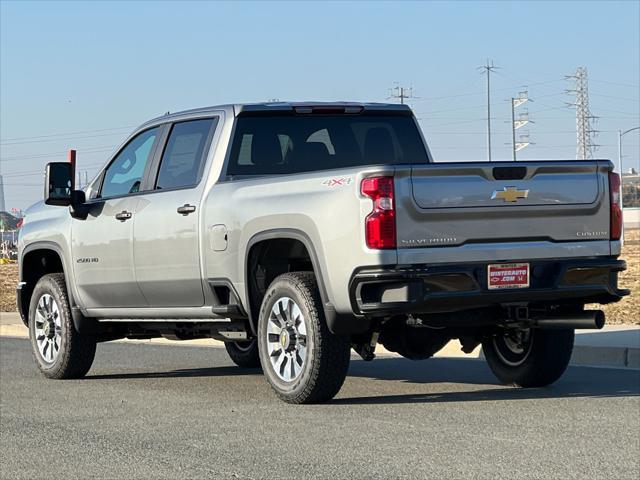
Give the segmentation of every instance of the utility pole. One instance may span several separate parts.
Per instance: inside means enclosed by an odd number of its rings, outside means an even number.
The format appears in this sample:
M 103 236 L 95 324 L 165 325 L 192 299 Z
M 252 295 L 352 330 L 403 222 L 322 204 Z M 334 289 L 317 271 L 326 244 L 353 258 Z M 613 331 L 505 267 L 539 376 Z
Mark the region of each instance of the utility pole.
M 391 89 L 391 95 L 387 98 L 394 99 L 399 99 L 400 104 L 404 104 L 406 99 L 415 98 L 413 95 L 413 88 L 411 87 L 408 88 L 397 85 Z
M 591 121 L 597 119 L 590 113 L 589 104 L 587 74 L 587 69 L 584 67 L 578 67 L 574 75 L 564 77 L 569 80 L 574 80 L 575 85 L 573 89 L 566 90 L 566 93 L 575 96 L 575 103 L 567 103 L 567 105 L 576 109 L 576 159 L 588 159 L 593 158 L 594 151 L 599 147 L 594 142 L 594 138 L 598 132 L 592 128 Z
M 500 67 L 495 67 L 492 60 L 491 63 L 488 59 L 485 65 L 478 67 L 479 72 L 486 74 L 487 98 L 487 152 L 488 160 L 490 163 L 492 159 L 491 150 L 491 123 L 490 100 L 490 74 Z
M 623 155 L 622 150 L 622 139 L 624 135 L 633 131 L 640 130 L 640 126 L 623 131 L 621 130 L 618 131 L 618 165 L 620 177 L 621 185 L 621 192 L 619 201 L 621 209 L 623 209 L 624 186 L 622 162 Z
M 528 135 L 520 137 L 522 141 L 518 142 L 516 140 L 516 131 L 529 123 L 530 123 L 528 111 L 521 112 L 517 120 L 515 116 L 515 109 L 530 100 L 527 91 L 520 91 L 517 97 L 511 97 L 511 120 L 512 142 L 512 157 L 514 162 L 517 161 L 516 154 L 519 150 L 526 148 L 530 143 L 528 139 Z
M 0 160 L 0 212 L 5 211 L 6 211 L 5 199 L 4 194 L 4 190 L 3 179 L 1 171 L 1 164 L 2 162 Z

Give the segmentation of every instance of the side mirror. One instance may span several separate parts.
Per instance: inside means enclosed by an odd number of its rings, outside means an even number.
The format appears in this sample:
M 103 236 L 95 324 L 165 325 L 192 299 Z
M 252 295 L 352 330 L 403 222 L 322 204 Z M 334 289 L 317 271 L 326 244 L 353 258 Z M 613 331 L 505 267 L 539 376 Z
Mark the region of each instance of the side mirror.
M 47 164 L 45 172 L 45 185 L 44 196 L 45 204 L 49 205 L 66 206 L 73 204 L 74 176 L 74 169 L 72 164 L 68 162 L 54 162 Z

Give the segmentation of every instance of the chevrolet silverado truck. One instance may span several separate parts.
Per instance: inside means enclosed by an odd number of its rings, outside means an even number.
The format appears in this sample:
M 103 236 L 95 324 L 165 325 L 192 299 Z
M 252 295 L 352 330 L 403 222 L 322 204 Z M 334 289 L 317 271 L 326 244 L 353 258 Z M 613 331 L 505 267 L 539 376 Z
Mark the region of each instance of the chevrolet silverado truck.
M 371 361 L 377 344 L 412 360 L 429 358 L 454 339 L 466 353 L 481 345 L 488 364 L 501 382 L 526 387 L 546 386 L 564 373 L 572 352 L 575 329 L 602 328 L 604 312 L 584 309 L 586 304 L 616 302 L 629 291 L 617 287 L 618 273 L 626 267 L 620 256 L 622 221 L 619 178 L 608 160 L 434 163 L 412 111 L 405 105 L 365 103 L 268 103 L 218 106 L 163 115 L 138 127 L 83 190 L 75 189 L 73 162 L 53 162 L 46 167 L 44 201 L 29 208 L 19 239 L 18 309 L 29 330 L 35 361 L 46 378 L 81 378 L 91 369 L 97 343 L 125 338 L 217 339 L 224 341 L 231 360 L 243 368 L 261 367 L 270 386 L 287 403 L 325 402 L 338 394 L 347 374 L 352 350 Z

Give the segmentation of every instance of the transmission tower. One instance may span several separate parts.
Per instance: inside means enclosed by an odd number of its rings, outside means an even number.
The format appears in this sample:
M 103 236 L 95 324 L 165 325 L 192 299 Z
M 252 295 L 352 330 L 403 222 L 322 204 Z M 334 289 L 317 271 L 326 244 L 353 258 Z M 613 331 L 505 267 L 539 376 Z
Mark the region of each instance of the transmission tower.
M 574 75 L 566 76 L 566 79 L 574 81 L 574 88 L 566 90 L 566 93 L 575 96 L 575 102 L 571 103 L 567 103 L 567 105 L 576 109 L 576 159 L 590 159 L 599 146 L 594 143 L 594 139 L 597 135 L 598 131 L 593 128 L 592 123 L 597 117 L 593 116 L 590 111 L 589 106 L 587 71 L 586 67 L 578 67 Z
M 517 97 L 511 97 L 511 120 L 512 142 L 512 155 L 513 161 L 517 161 L 516 153 L 530 145 L 529 134 L 520 135 L 520 141 L 516 141 L 516 130 L 521 128 L 530 123 L 534 123 L 529 118 L 528 110 L 525 110 L 519 113 L 517 118 L 515 114 L 515 109 L 520 106 L 529 101 L 533 101 L 528 96 L 527 90 L 519 92 Z
M 492 159 L 491 148 L 491 123 L 490 100 L 490 74 L 501 67 L 494 66 L 493 61 L 489 61 L 487 58 L 486 64 L 477 68 L 482 74 L 486 74 L 487 100 L 487 152 L 488 160 L 490 163 Z
M 417 98 L 413 94 L 413 87 L 408 88 L 397 85 L 389 90 L 391 91 L 389 99 L 399 99 L 400 103 L 404 104 L 406 99 Z

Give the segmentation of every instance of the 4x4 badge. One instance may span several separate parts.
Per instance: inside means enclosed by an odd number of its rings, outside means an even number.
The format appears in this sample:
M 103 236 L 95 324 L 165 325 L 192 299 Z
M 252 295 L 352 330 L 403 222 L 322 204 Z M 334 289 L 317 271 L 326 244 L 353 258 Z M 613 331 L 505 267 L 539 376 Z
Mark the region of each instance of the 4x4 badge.
M 495 190 L 491 197 L 492 200 L 496 199 L 500 199 L 506 202 L 515 202 L 519 199 L 527 199 L 530 190 L 518 190 L 517 187 L 510 186 L 508 187 L 504 187 L 503 191 Z

